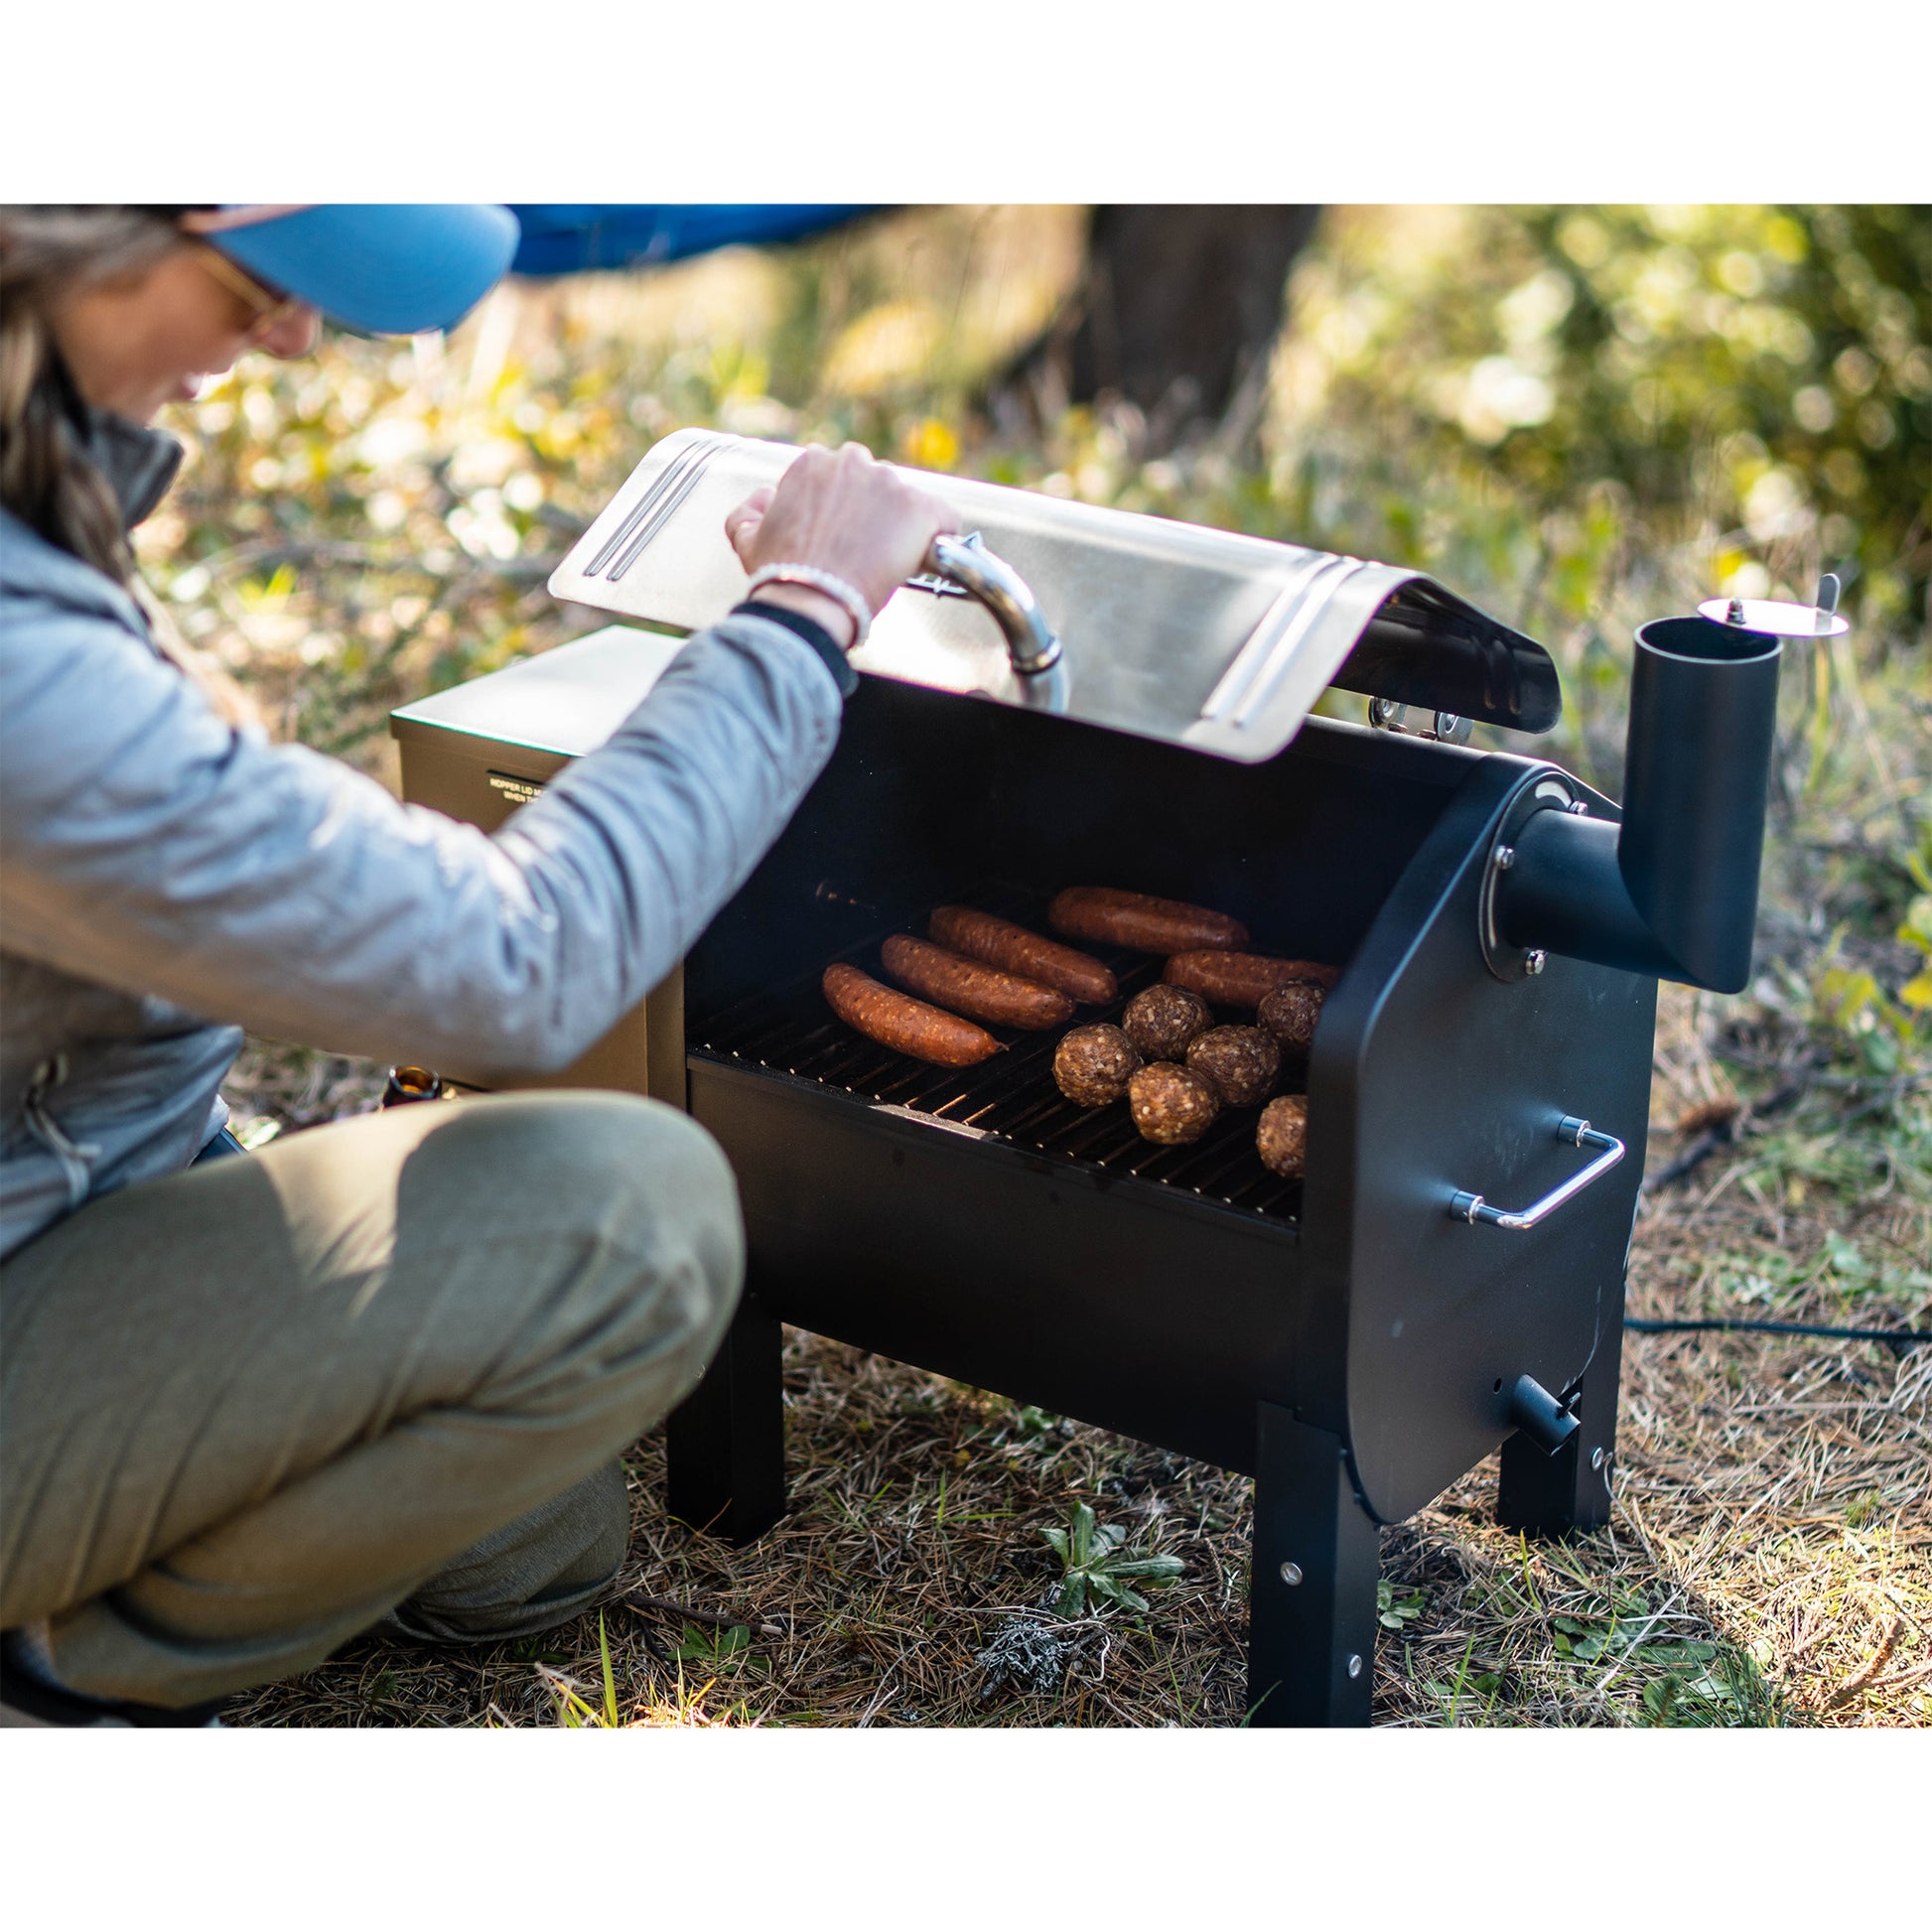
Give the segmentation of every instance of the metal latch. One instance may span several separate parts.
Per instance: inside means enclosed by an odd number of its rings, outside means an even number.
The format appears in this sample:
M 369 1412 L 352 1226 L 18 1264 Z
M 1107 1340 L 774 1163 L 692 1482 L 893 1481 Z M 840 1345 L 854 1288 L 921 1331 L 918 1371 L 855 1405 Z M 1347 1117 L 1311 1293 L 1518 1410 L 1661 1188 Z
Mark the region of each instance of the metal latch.
M 1368 724 L 1375 729 L 1460 746 L 1469 740 L 1472 722 L 1469 717 L 1440 710 L 1434 711 L 1384 698 L 1370 698 L 1368 706 Z

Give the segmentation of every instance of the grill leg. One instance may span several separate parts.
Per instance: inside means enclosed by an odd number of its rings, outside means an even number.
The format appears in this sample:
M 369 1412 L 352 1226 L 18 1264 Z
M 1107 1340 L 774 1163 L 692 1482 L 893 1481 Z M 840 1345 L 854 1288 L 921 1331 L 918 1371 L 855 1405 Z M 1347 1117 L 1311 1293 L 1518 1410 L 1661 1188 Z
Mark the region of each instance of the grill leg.
M 1249 1722 L 1256 1726 L 1367 1725 L 1370 1715 L 1379 1560 L 1379 1527 L 1357 1500 L 1337 1437 L 1300 1424 L 1285 1408 L 1258 1404 L 1258 1453 L 1250 1591 Z
M 696 1390 L 668 1416 L 666 1434 L 668 1513 L 687 1524 L 741 1546 L 756 1539 L 785 1512 L 780 1324 L 746 1295 L 723 1343 Z
M 1609 1478 L 1614 1448 L 1619 1386 L 1622 1325 L 1620 1296 L 1615 1315 L 1578 1387 L 1579 1430 L 1555 1455 L 1547 1455 L 1519 1432 L 1506 1439 L 1501 1448 L 1496 1517 L 1501 1525 L 1541 1539 L 1600 1528 L 1610 1516 Z

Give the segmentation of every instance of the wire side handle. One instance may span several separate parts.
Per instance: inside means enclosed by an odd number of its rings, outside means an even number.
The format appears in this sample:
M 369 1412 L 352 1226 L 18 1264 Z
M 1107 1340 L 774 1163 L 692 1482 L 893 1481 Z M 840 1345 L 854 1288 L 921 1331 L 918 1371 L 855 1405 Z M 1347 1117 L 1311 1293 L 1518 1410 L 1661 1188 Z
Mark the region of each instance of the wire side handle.
M 1592 1128 L 1587 1119 L 1565 1115 L 1557 1126 L 1557 1139 L 1568 1144 L 1599 1150 L 1596 1159 L 1527 1208 L 1517 1211 L 1496 1208 L 1477 1193 L 1459 1189 L 1452 1194 L 1449 1207 L 1449 1217 L 1473 1224 L 1481 1222 L 1511 1231 L 1526 1231 L 1533 1228 L 1619 1164 L 1626 1154 L 1625 1144 L 1620 1139 Z

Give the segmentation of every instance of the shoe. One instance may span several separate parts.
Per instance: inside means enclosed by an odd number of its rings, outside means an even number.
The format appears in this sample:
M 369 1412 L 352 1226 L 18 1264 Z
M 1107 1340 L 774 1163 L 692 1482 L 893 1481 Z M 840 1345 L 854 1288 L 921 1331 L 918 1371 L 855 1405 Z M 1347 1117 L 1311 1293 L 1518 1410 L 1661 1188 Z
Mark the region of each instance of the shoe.
M 7 1654 L 8 1646 L 0 1646 L 0 1727 L 222 1727 L 218 1714 L 226 1707 L 225 1699 L 178 1709 L 141 1704 L 126 1700 L 98 1701 L 53 1686 L 30 1674 Z

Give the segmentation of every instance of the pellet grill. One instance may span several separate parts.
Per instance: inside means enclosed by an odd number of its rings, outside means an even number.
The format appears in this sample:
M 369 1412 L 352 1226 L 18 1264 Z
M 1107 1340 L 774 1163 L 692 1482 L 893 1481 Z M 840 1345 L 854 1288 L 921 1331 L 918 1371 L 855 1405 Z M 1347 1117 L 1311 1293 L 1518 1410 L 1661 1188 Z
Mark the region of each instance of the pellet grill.
M 1747 968 L 1781 634 L 1838 624 L 1796 606 L 1722 606 L 1639 632 L 1625 810 L 1546 760 L 1464 745 L 1471 720 L 1535 735 L 1559 718 L 1559 680 L 1543 648 L 1415 572 L 961 480 L 935 480 L 968 527 L 878 618 L 836 754 L 783 836 L 670 978 L 563 1079 L 645 1092 L 688 1110 L 720 1140 L 738 1173 L 749 1236 L 749 1290 L 722 1353 L 668 1427 L 669 1507 L 690 1525 L 747 1541 L 784 1511 L 779 1324 L 786 1322 L 1255 1477 L 1248 1703 L 1257 1725 L 1366 1724 L 1375 1644 L 1378 1527 L 1412 1515 L 1500 1444 L 1500 1518 L 1537 1535 L 1602 1522 L 1614 1437 L 1624 1273 L 1644 1147 L 1656 977 L 1741 987 Z M 833 1019 L 818 984 L 834 958 L 877 971 L 879 942 L 943 902 L 976 904 L 1041 930 L 1046 899 L 1066 884 L 1112 885 L 1215 907 L 1247 923 L 1256 949 L 1339 966 L 1300 1084 L 1310 1097 L 1306 1175 L 1283 1180 L 1259 1163 L 1252 1110 L 1230 1111 L 1194 1146 L 1153 1147 L 1119 1107 L 1089 1114 L 1058 1096 L 1050 1035 L 1001 1034 L 1010 1050 L 967 1070 L 933 1067 L 872 1044 Z M 743 596 L 723 517 L 796 454 L 784 446 L 685 431 L 658 443 L 550 581 L 555 595 L 634 620 L 395 713 L 406 797 L 489 828 L 618 727 L 679 645 Z M 1091 947 L 1119 972 L 1123 1000 L 1160 973 L 1160 960 Z M 1368 726 L 1311 715 L 1331 688 L 1367 695 Z M 441 1069 L 475 1086 L 513 1084 L 478 1067 Z

